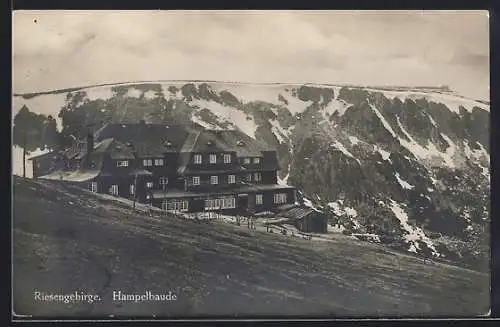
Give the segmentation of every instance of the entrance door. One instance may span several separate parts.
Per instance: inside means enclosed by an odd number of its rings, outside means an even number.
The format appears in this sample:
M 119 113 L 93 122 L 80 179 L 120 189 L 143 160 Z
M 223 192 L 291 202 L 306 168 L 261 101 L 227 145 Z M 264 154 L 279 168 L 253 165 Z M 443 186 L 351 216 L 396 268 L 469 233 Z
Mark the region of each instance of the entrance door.
M 249 197 L 248 194 L 238 194 L 238 209 L 245 210 L 247 210 L 248 206 Z

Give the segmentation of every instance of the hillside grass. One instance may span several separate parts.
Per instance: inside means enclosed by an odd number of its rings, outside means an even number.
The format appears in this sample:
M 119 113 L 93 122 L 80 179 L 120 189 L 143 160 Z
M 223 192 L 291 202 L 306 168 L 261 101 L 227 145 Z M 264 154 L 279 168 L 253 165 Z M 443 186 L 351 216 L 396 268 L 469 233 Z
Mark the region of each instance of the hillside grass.
M 250 231 L 220 222 L 196 222 L 173 217 L 151 217 L 147 214 L 132 210 L 122 203 L 102 199 L 88 192 L 58 184 L 15 178 L 13 215 L 14 267 L 14 312 L 19 315 L 74 317 L 139 316 L 189 317 L 218 316 L 242 317 L 311 316 L 357 317 L 362 316 L 460 317 L 486 314 L 490 308 L 489 275 L 441 263 L 425 264 L 418 258 L 393 251 L 384 247 L 355 240 L 340 234 L 330 242 L 288 238 L 257 231 Z M 59 303 L 41 303 L 33 300 L 34 291 L 62 294 L 80 291 L 101 296 L 102 302 L 65 304 Z M 124 293 L 166 293 L 170 290 L 177 295 L 177 301 L 137 303 L 112 301 L 112 292 L 120 290 Z

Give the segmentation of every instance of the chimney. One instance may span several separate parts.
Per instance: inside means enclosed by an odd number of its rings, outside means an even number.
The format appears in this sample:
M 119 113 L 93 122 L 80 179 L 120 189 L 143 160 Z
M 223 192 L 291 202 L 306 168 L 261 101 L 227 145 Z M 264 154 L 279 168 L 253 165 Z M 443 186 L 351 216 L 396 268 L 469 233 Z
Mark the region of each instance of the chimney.
M 90 128 L 87 134 L 87 155 L 89 158 L 92 152 L 93 152 L 94 146 L 94 138 L 91 130 Z

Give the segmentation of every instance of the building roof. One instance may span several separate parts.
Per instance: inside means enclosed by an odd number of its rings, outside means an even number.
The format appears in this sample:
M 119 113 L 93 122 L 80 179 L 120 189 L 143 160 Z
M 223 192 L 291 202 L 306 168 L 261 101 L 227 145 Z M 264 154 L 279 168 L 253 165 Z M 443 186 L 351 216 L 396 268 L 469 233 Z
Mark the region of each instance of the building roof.
M 131 159 L 135 159 L 134 153 L 131 148 L 113 138 L 108 138 L 94 144 L 94 149 L 93 154 L 97 154 L 108 153 L 112 159 L 124 160 Z M 86 140 L 81 147 L 70 150 L 72 158 L 77 159 L 84 159 L 87 154 Z
M 293 207 L 278 214 L 278 216 L 283 217 L 294 219 L 301 219 L 307 216 L 312 213 L 315 213 L 315 211 L 309 208 L 297 207 Z
M 33 160 L 46 158 L 52 156 L 56 157 L 60 154 L 56 151 L 52 151 L 45 153 L 30 157 L 26 160 L 31 161 Z
M 178 171 L 179 174 L 184 174 L 191 158 L 192 153 L 228 152 L 235 152 L 237 157 L 263 157 L 263 151 L 274 151 L 272 148 L 262 142 L 256 140 L 238 130 L 226 130 L 192 129 L 186 138 L 183 146 L 180 152 Z M 265 164 L 264 170 L 269 170 L 276 169 L 277 165 L 277 159 Z M 276 161 L 276 166 L 274 162 Z
M 262 157 L 262 151 L 273 151 L 268 145 L 254 139 L 239 130 L 208 130 L 208 129 L 200 132 L 195 144 L 191 151 L 203 153 L 215 151 L 236 152 L 237 157 Z
M 179 175 L 186 173 L 203 173 L 198 170 L 194 171 L 186 170 L 191 159 L 192 153 L 224 152 L 235 153 L 237 157 L 266 157 L 260 169 L 250 169 L 247 171 L 268 171 L 280 169 L 275 150 L 263 142 L 256 140 L 239 130 L 215 130 L 205 129 L 197 124 L 174 125 L 136 123 L 130 124 L 107 123 L 94 133 L 94 154 L 108 153 L 112 159 L 125 160 L 131 160 L 137 158 L 162 158 L 167 153 L 179 153 L 177 164 L 177 171 Z M 65 151 L 66 155 L 69 159 L 84 159 L 87 153 L 87 140 L 78 140 L 75 146 Z M 246 171 L 246 167 L 233 168 L 233 172 Z M 273 151 L 274 155 L 265 155 L 265 151 Z
M 130 124 L 114 124 L 107 124 L 94 133 L 94 137 L 95 141 L 100 141 L 110 137 L 122 143 L 130 146 L 139 157 L 148 157 L 163 156 L 164 153 L 175 152 L 180 152 L 185 143 L 186 139 L 192 130 L 196 130 L 202 127 L 196 124 L 188 125 L 175 125 L 153 124 L 140 123 Z
M 62 169 L 60 169 L 45 175 L 39 177 L 39 179 L 56 180 L 75 182 L 82 182 L 90 180 L 100 175 L 103 164 L 103 161 L 101 157 L 99 157 L 94 160 L 95 167 L 91 168 L 83 168 L 75 170 L 70 171 L 66 171 Z
M 75 182 L 82 182 L 90 180 L 98 176 L 101 170 L 93 169 L 95 170 L 75 171 L 67 171 L 59 170 L 43 176 L 38 177 L 41 179 L 52 180 L 57 180 Z

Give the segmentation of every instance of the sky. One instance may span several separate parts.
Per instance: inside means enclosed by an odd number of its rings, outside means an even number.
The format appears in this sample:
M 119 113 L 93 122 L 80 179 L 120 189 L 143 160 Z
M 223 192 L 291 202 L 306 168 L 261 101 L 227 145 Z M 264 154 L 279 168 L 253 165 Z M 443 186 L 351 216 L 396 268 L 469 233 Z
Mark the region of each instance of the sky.
M 489 100 L 489 17 L 487 11 L 229 11 L 15 11 L 13 17 L 13 93 L 24 93 L 104 83 L 157 80 L 210 80 L 248 82 L 321 83 L 350 83 L 364 85 L 447 85 L 462 95 L 477 99 Z

